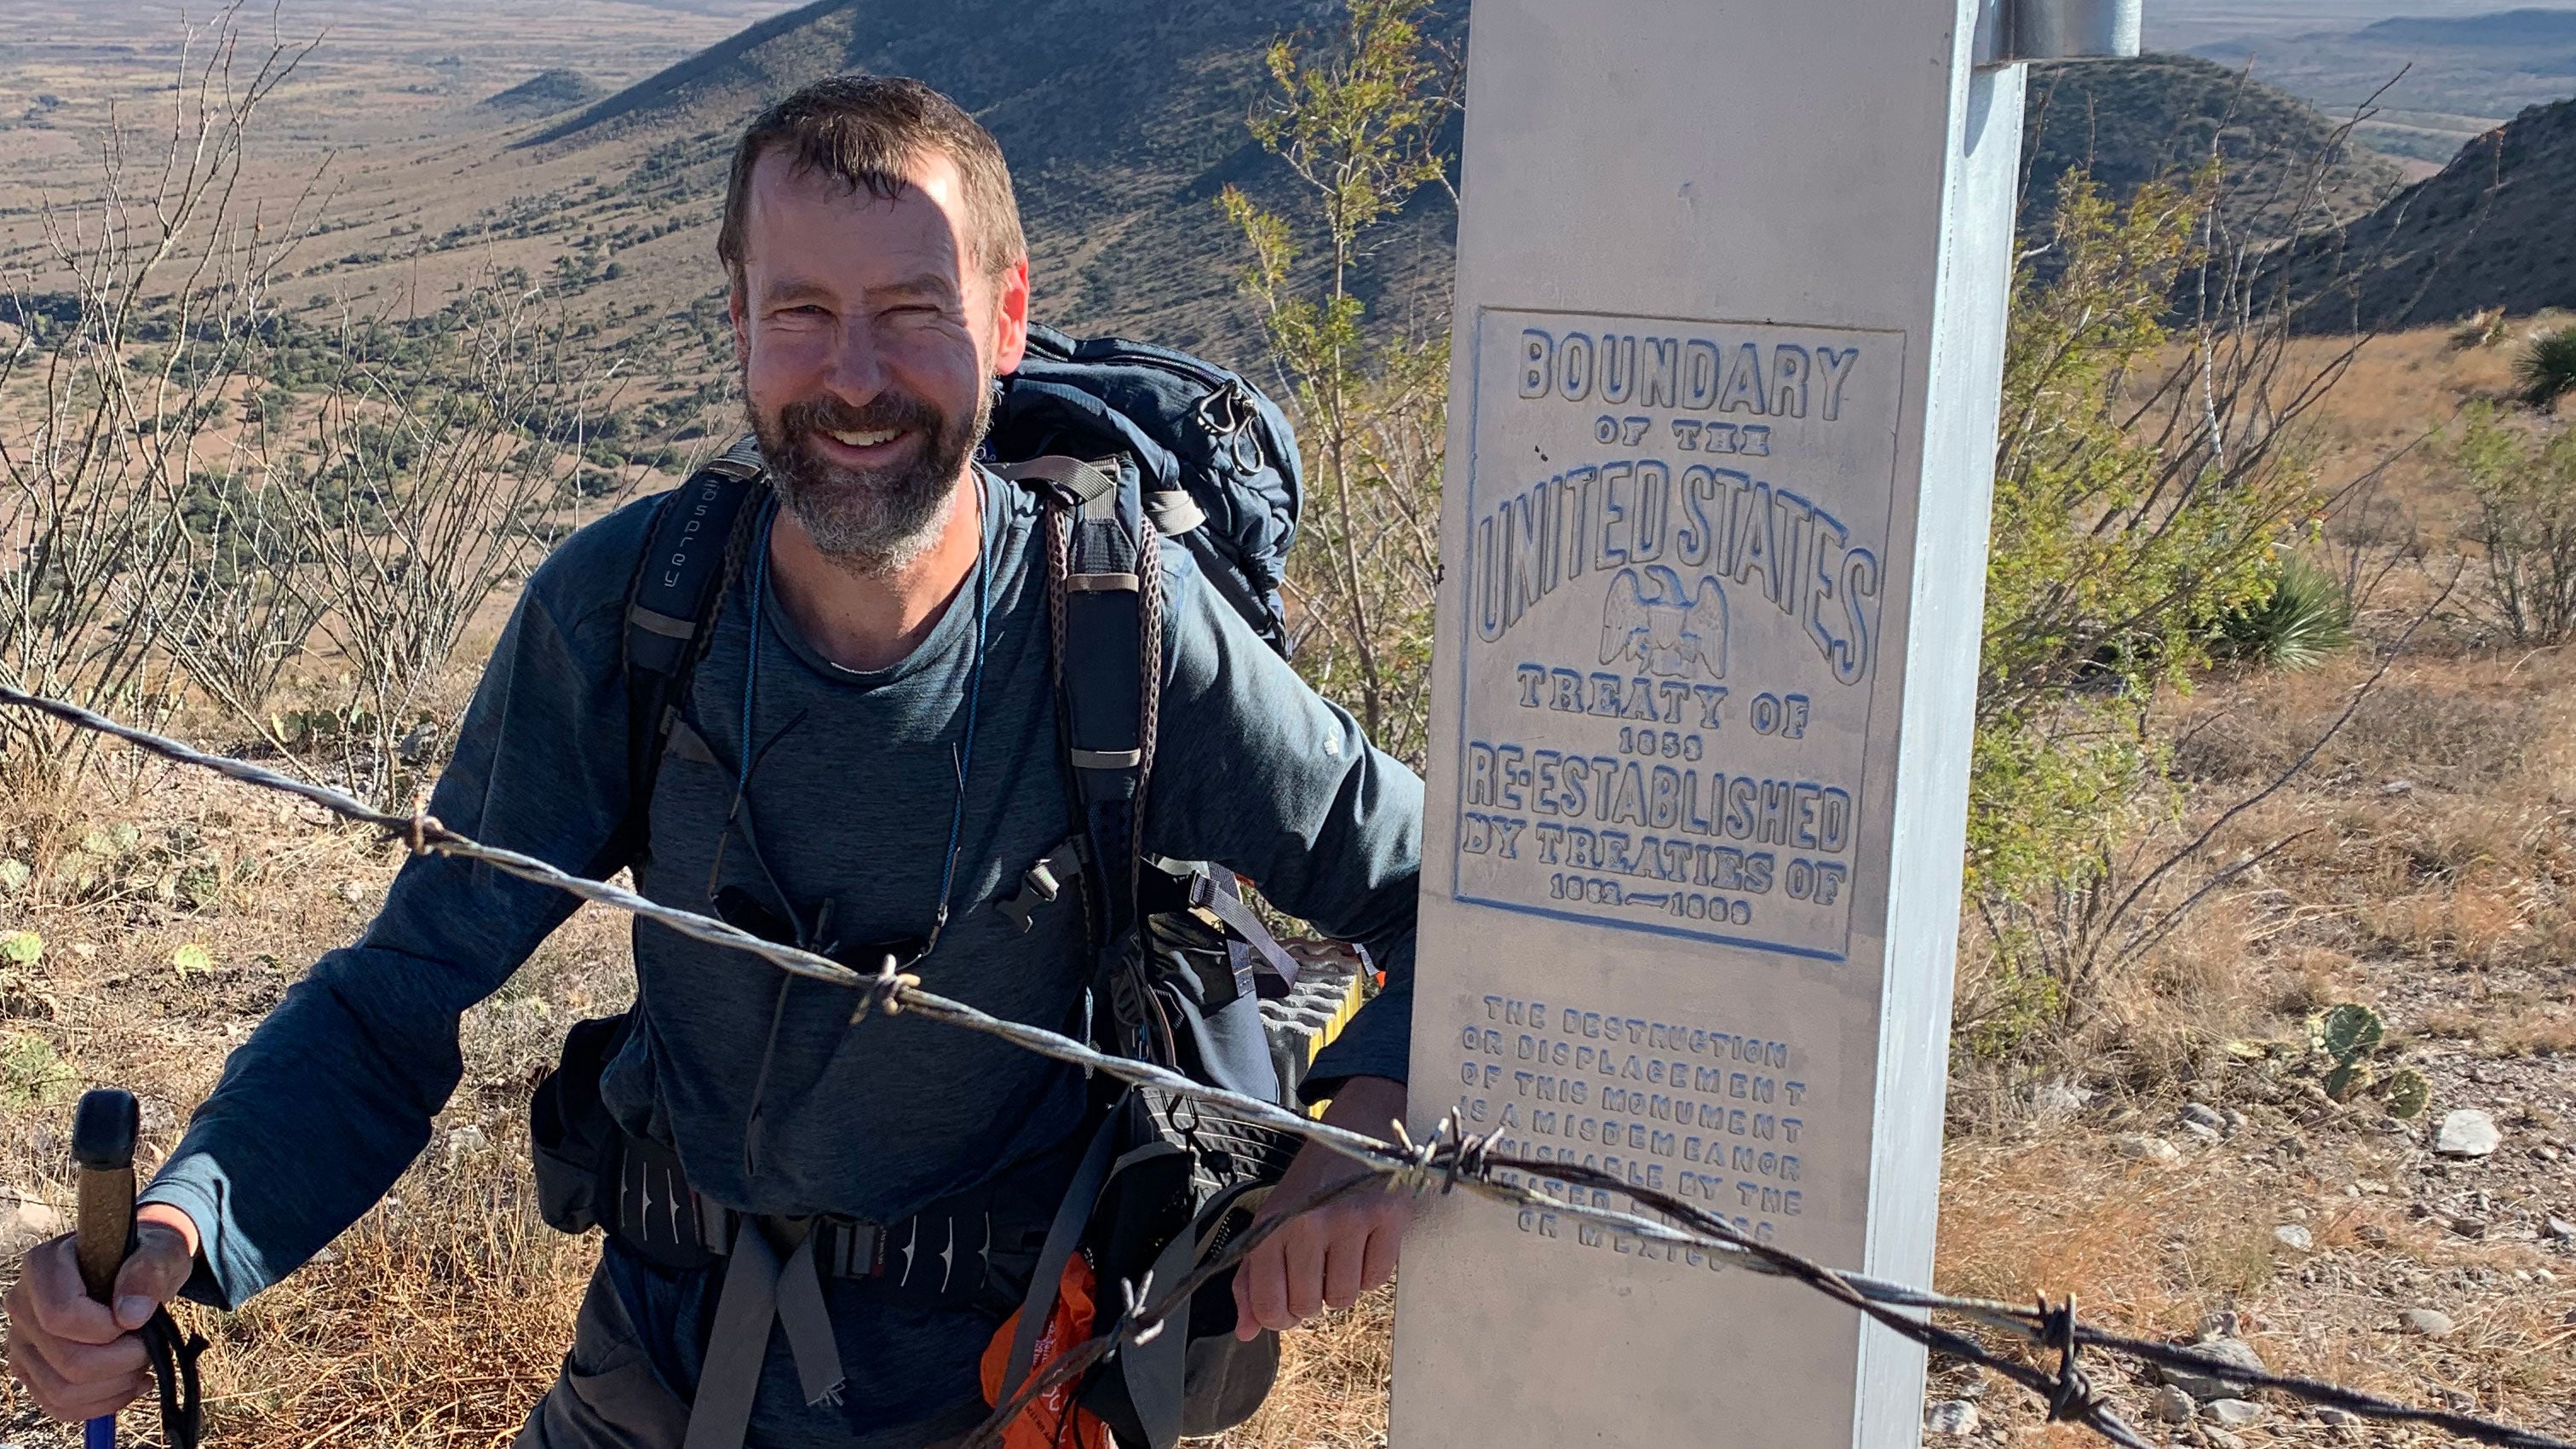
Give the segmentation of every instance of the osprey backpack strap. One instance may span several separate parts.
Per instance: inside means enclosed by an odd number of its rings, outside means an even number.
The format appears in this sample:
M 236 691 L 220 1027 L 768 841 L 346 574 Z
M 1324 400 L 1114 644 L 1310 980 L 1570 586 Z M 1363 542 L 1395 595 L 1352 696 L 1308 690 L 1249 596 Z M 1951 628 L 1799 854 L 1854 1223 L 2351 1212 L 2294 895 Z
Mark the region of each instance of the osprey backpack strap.
M 1106 950 L 1137 918 L 1136 821 L 1150 778 L 1161 669 L 1160 572 L 1142 561 L 1159 557 L 1152 525 L 1141 509 L 1133 464 L 1116 456 L 1095 462 L 1052 454 L 996 469 L 1002 476 L 1038 490 L 1050 501 L 1045 516 L 1048 604 L 1063 759 L 1068 769 L 1076 851 L 1099 886 L 1090 914 L 1089 934 L 1095 950 Z
M 764 465 L 754 437 L 746 436 L 694 473 L 679 489 L 665 495 L 654 511 L 647 542 L 629 589 L 624 632 L 624 674 L 628 697 L 628 808 L 609 846 L 619 865 L 640 857 L 649 847 L 649 808 L 662 757 L 684 708 L 695 669 L 709 642 L 709 628 L 727 578 L 726 563 L 736 535 L 763 488 Z
M 1135 462 L 1121 455 L 1090 461 L 1050 454 L 996 470 L 1047 496 L 1048 591 L 1060 719 L 1075 819 L 1072 844 L 1098 899 L 1088 919 L 1094 948 L 1104 953 L 1103 988 L 1114 1019 L 1143 1035 L 1117 1048 L 1177 1065 L 1177 1044 L 1159 1013 L 1144 1008 L 1147 982 L 1132 977 L 1137 955 L 1119 949 L 1122 938 L 1155 912 L 1201 910 L 1224 924 L 1242 995 L 1252 995 L 1255 969 L 1294 985 L 1298 966 L 1241 899 L 1229 872 L 1195 863 L 1167 861 L 1146 852 L 1140 833 L 1156 744 L 1163 651 L 1160 540 Z M 1032 866 L 1020 898 L 1003 906 L 1016 922 L 1054 892 L 1056 856 Z

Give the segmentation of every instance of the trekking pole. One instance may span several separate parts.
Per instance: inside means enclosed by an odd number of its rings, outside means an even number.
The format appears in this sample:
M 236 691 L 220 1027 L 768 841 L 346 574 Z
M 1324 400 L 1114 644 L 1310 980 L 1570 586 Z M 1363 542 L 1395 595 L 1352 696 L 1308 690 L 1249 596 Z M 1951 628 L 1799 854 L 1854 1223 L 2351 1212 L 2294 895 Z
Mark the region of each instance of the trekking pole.
M 131 1092 L 111 1088 L 86 1091 L 77 1106 L 72 1143 L 78 1176 L 76 1256 L 84 1285 L 93 1299 L 112 1308 L 115 1282 L 133 1243 L 135 1184 L 133 1160 L 139 1129 L 139 1106 Z M 89 1420 L 85 1426 L 84 1449 L 115 1449 L 117 1421 L 113 1413 Z

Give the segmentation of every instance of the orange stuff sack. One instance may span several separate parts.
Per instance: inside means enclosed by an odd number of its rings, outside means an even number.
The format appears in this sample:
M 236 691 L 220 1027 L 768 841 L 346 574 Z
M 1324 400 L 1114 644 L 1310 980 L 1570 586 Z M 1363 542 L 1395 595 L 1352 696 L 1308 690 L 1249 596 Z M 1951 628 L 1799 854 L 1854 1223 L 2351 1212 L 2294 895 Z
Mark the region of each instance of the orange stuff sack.
M 1077 1377 L 1038 1396 L 1007 1426 L 1002 1439 L 1003 1449 L 1113 1449 L 1111 1436 L 1103 1420 L 1072 1403 L 1081 1380 Z M 1049 1322 L 1035 1343 L 1030 1374 L 1037 1377 L 1057 1356 L 1089 1339 L 1094 1325 L 1093 1270 L 1082 1254 L 1068 1255 Z M 981 1386 L 988 1403 L 998 1408 L 1006 1396 L 1002 1383 L 1020 1316 L 1017 1310 L 996 1330 L 981 1360 Z

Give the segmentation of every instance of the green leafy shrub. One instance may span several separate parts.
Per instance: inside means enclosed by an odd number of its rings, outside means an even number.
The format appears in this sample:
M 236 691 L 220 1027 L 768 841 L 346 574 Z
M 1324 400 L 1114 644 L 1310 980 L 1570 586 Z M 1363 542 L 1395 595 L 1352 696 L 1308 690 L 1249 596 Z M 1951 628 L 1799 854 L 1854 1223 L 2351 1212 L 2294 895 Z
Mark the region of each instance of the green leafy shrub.
M 2547 647 L 2576 638 L 2576 430 L 2511 422 L 2492 404 L 2476 403 L 2464 411 L 2462 434 L 2450 451 L 2479 506 L 2473 535 L 2483 548 L 2484 593 L 2498 620 L 2516 642 Z
M 1430 0 L 1348 0 L 1339 29 L 1318 44 L 1282 38 L 1264 56 L 1275 88 L 1250 118 L 1253 137 L 1298 179 L 1299 210 L 1286 214 L 1267 209 L 1241 188 L 1228 184 L 1218 202 L 1253 252 L 1242 286 L 1261 308 L 1269 360 L 1287 382 L 1307 468 L 1308 505 L 1284 587 L 1303 622 L 1293 644 L 1298 669 L 1323 695 L 1350 708 L 1377 745 L 1419 767 L 1427 747 L 1429 661 L 1438 566 L 1434 533 L 1445 430 L 1448 363 L 1445 318 L 1419 319 L 1410 329 L 1371 328 L 1355 274 L 1377 235 L 1424 188 L 1447 188 L 1446 126 L 1457 103 L 1460 69 L 1423 28 L 1436 13 Z M 1320 233 L 1321 266 L 1299 266 L 1299 238 Z
M 2526 401 L 2537 407 L 2550 407 L 2560 396 L 2576 390 L 2576 324 L 2533 338 L 2515 365 L 2515 379 Z
M 2219 621 L 2254 618 L 2277 600 L 2300 629 L 2294 644 L 2321 645 L 2304 578 L 2285 587 L 2284 564 L 2319 493 L 2294 413 L 2270 413 L 2258 400 L 2296 392 L 2309 407 L 2334 379 L 2281 377 L 2289 320 L 2257 299 L 2228 293 L 2239 270 L 2204 249 L 2204 221 L 2224 179 L 2216 166 L 2143 185 L 2126 204 L 2115 203 L 2080 169 L 2061 180 L 2046 272 L 2028 263 L 2015 275 L 2002 394 L 1970 796 L 1966 888 L 1993 948 L 1961 982 L 1959 1025 L 1969 1051 L 1999 1057 L 2089 1019 L 2108 979 L 2171 930 L 2176 918 L 2121 870 L 2170 871 L 2122 863 L 2121 847 L 2176 815 L 2155 701 L 2189 684 L 2227 642 Z M 2207 297 L 2196 323 L 2173 310 L 2184 293 Z

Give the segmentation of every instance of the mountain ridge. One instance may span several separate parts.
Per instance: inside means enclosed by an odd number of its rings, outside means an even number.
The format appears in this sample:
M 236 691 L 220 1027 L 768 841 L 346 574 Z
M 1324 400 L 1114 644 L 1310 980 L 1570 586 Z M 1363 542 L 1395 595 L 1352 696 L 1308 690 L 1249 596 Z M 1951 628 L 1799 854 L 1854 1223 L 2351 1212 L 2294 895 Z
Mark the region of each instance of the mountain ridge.
M 2530 108 L 2464 148 L 2442 171 L 2397 193 L 2381 206 L 2335 231 L 2304 238 L 2276 258 L 2271 269 L 2307 302 L 2309 327 L 2321 331 L 2361 330 L 2462 318 L 2492 307 L 2517 315 L 2576 303 L 2576 151 L 2576 98 Z
M 953 0 L 931 9 L 885 0 L 817 0 L 764 21 L 531 134 L 519 145 L 546 150 L 598 146 L 618 137 L 660 136 L 665 162 L 686 168 L 692 184 L 719 193 L 731 135 L 756 107 L 812 79 L 850 69 L 916 75 L 954 96 L 994 131 L 1011 160 L 1027 223 L 1041 308 L 1077 329 L 1136 331 L 1242 365 L 1258 358 L 1258 323 L 1234 286 L 1243 248 L 1213 202 L 1229 182 L 1294 206 L 1282 168 L 1254 142 L 1242 120 L 1269 84 L 1260 53 L 1272 39 L 1330 18 L 1320 0 L 1177 0 L 1140 25 L 1125 0 Z M 2337 220 L 2365 212 L 2399 182 L 2393 167 L 2357 148 L 2337 147 L 2328 121 L 2292 98 L 2201 59 L 2157 55 L 2134 62 L 2043 68 L 2031 82 L 2029 224 L 2044 228 L 2061 171 L 2087 162 L 2115 194 L 2215 150 L 2233 169 L 2230 206 L 2272 224 L 2298 209 L 2270 199 L 2297 165 L 2328 151 L 2322 212 Z M 1385 236 L 1360 286 L 1381 319 L 1445 291 L 1454 226 L 1445 197 L 1426 197 Z M 1431 34 L 1446 46 L 1465 41 L 1464 5 L 1454 0 L 1437 12 Z M 1001 29 L 1030 39 L 1002 48 L 968 41 Z

